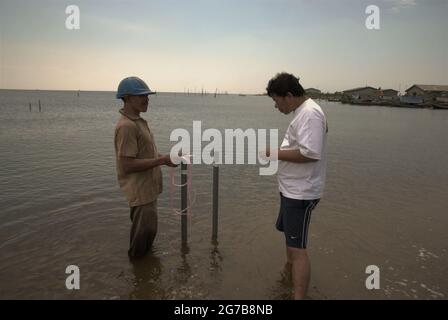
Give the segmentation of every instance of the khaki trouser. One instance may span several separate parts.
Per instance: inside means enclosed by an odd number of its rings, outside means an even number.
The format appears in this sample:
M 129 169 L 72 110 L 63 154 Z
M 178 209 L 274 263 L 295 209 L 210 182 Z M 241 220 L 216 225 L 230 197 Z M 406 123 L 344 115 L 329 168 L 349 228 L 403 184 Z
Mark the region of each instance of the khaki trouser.
M 158 219 L 157 214 L 157 200 L 153 201 L 153 202 L 140 206 L 131 207 L 130 212 L 130 216 L 132 223 L 130 238 L 130 247 L 128 253 L 129 257 L 137 257 L 145 255 L 150 249 L 156 236 Z

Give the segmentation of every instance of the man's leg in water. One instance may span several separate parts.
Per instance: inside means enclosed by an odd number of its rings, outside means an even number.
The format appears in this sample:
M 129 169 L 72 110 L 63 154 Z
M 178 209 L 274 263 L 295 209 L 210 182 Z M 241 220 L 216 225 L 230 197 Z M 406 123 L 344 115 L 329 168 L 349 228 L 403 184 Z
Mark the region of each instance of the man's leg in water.
M 287 256 L 290 257 L 292 263 L 291 264 L 292 277 L 294 288 L 294 299 L 298 300 L 307 298 L 306 296 L 309 284 L 311 271 L 310 262 L 306 249 L 302 249 L 290 247 L 287 247 Z M 289 266 L 287 261 L 287 263 L 285 267 Z
M 287 245 L 286 248 L 286 254 L 287 260 L 284 267 L 283 271 L 283 275 L 286 280 L 288 281 L 292 281 L 292 257 L 290 251 L 289 252 Z

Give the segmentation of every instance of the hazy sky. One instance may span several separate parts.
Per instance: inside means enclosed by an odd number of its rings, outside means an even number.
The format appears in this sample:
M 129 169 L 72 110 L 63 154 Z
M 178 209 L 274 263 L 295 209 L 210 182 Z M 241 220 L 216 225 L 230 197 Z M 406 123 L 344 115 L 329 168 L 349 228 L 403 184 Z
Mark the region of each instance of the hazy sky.
M 412 84 L 448 84 L 448 0 L 258 0 L 120 1 L 116 0 L 62 1 L 48 1 L 0 0 L 0 88 L 91 90 L 115 90 L 120 80 L 125 76 L 134 75 L 142 77 L 153 90 L 162 91 L 206 90 L 210 92 L 217 90 L 239 93 L 263 93 L 268 80 L 277 72 L 286 71 L 299 76 L 304 87 L 315 87 L 325 91 L 341 90 L 359 86 L 370 85 L 404 90 Z M 365 25 L 367 6 L 373 4 L 380 8 L 380 30 L 368 30 Z M 65 7 L 76 4 L 80 10 L 80 30 L 67 30 Z

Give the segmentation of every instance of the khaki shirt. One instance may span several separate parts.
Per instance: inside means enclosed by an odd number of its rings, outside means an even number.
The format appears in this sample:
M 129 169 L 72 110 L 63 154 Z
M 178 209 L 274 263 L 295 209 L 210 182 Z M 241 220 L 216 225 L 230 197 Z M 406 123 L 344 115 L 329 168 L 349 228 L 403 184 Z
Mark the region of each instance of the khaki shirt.
M 126 114 L 123 109 L 120 109 L 121 116 L 116 126 L 114 142 L 115 146 L 117 172 L 119 184 L 128 202 L 130 207 L 139 206 L 155 201 L 162 190 L 162 175 L 160 166 L 144 171 L 131 173 L 127 174 L 123 172 L 119 161 L 119 157 L 130 157 L 140 159 L 154 159 L 158 157 L 158 154 L 153 134 L 150 130 L 146 121 L 139 117 Z

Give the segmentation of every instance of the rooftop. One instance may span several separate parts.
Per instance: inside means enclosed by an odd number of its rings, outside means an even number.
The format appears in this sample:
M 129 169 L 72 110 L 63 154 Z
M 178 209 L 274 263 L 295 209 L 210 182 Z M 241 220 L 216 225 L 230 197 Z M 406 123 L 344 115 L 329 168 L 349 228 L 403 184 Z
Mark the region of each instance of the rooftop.
M 415 87 L 417 87 L 424 91 L 437 91 L 435 92 L 444 91 L 448 91 L 448 85 L 424 85 L 416 84 L 407 89 L 406 92 L 410 90 Z

